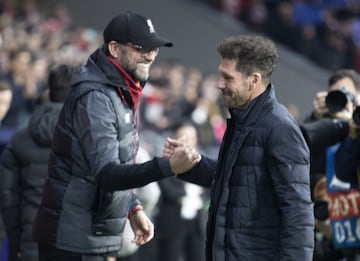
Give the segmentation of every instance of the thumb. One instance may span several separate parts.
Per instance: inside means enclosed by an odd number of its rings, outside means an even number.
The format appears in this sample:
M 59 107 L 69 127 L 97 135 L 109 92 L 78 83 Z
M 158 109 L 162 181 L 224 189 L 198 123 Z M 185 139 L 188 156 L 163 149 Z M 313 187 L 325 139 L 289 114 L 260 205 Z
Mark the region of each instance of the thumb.
M 184 146 L 185 142 L 185 136 L 182 137 L 178 139 L 168 138 L 167 137 L 167 142 L 173 146 L 177 147 L 182 146 Z

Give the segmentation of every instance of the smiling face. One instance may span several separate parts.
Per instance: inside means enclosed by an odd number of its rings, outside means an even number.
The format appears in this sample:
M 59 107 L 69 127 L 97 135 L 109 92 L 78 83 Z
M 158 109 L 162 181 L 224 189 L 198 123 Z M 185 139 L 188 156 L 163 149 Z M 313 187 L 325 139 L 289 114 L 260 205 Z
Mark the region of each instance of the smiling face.
M 270 83 L 270 78 L 277 62 L 277 49 L 272 41 L 261 36 L 255 35 L 241 35 L 225 38 L 218 47 L 217 50 L 221 57 L 221 60 L 218 69 L 220 73 L 220 79 L 217 86 L 220 90 L 225 104 L 228 108 L 242 108 L 266 90 L 266 88 Z
M 242 108 L 247 104 L 265 91 L 268 83 L 264 83 L 260 72 L 254 71 L 247 77 L 245 73 L 239 72 L 236 68 L 236 60 L 232 59 L 222 58 L 218 69 L 220 73 L 220 78 L 217 86 L 220 90 L 223 98 L 224 103 L 227 108 Z
M 136 81 L 144 81 L 148 80 L 150 67 L 154 61 L 156 57 L 157 53 L 156 51 L 143 52 L 129 44 L 121 44 L 113 41 L 109 43 L 109 49 L 112 57 L 116 59 L 119 64 L 124 70 L 128 72 L 131 77 Z
M 246 77 L 245 75 L 241 73 L 236 70 L 236 60 L 228 59 L 221 59 L 221 61 L 218 69 L 220 73 L 220 79 L 218 83 L 218 87 L 221 91 L 225 106 L 229 108 L 238 108 L 243 106 L 248 103 L 251 99 L 252 94 L 252 90 L 250 81 L 250 77 Z

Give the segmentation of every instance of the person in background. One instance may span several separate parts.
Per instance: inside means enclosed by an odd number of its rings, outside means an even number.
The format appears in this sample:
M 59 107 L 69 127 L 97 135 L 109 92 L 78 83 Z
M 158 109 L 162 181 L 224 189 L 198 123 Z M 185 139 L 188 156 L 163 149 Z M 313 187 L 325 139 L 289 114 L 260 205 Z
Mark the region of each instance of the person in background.
M 36 84 L 33 77 L 30 65 L 32 58 L 31 53 L 28 49 L 24 48 L 19 48 L 21 49 L 11 51 L 9 55 L 10 65 L 9 71 L 4 75 L 3 80 L 7 82 L 11 87 L 13 99 L 8 112 L 2 122 L 2 126 L 5 126 L 15 128 L 25 127 L 29 119 L 29 116 L 32 110 L 32 103 L 36 95 L 38 94 L 36 90 Z
M 157 230 L 156 238 L 158 253 L 158 261 L 164 261 L 169 260 L 178 261 L 182 260 L 189 261 L 200 261 L 205 260 L 204 250 L 205 242 L 205 235 L 203 225 L 206 221 L 202 212 L 205 208 L 204 203 L 206 195 L 206 191 L 201 187 L 181 180 L 174 177 L 158 181 L 161 192 L 161 195 L 158 206 L 158 212 L 155 218 Z M 198 149 L 198 134 L 195 126 L 190 123 L 183 123 L 175 128 L 174 138 L 178 139 L 182 138 L 188 143 Z M 172 236 L 176 233 L 176 237 Z
M 339 169 L 335 163 L 336 172 L 336 176 L 328 172 L 332 159 L 332 153 L 337 150 L 335 147 L 340 144 L 338 148 L 341 154 L 348 141 L 347 141 L 349 121 L 351 122 L 353 112 L 358 103 L 357 96 L 360 85 L 360 75 L 355 71 L 351 69 L 340 69 L 333 72 L 328 79 L 327 90 L 316 93 L 313 102 L 313 109 L 311 113 L 300 126 L 310 148 L 310 175 L 312 187 L 317 187 L 316 184 L 320 181 L 324 180 L 331 184 L 335 182 L 342 186 L 346 186 L 348 184 L 340 184 L 348 181 L 342 179 L 342 174 L 352 167 L 352 164 L 343 164 Z M 344 246 L 335 248 L 333 241 L 333 237 L 331 224 L 329 216 L 323 218 L 322 209 L 328 206 L 328 199 L 321 199 L 313 198 L 314 203 L 315 225 L 315 242 L 314 261 L 331 260 L 342 260 L 345 256 L 343 250 Z M 326 186 L 326 193 L 330 191 L 330 186 Z M 351 155 L 356 155 L 355 149 Z M 334 157 L 338 154 L 336 151 Z M 328 213 L 328 209 L 325 213 Z
M 12 101 L 13 95 L 11 88 L 11 86 L 5 81 L 0 81 L 0 153 L 1 153 L 3 149 L 11 138 L 15 129 L 14 127 L 7 126 L 2 124 L 2 120 L 5 118 L 8 113 Z
M 340 205 L 347 206 L 347 210 L 343 212 L 343 215 L 334 222 L 339 227 L 343 224 L 352 224 L 348 229 L 346 236 L 341 238 L 347 245 L 341 246 L 340 248 L 346 257 L 346 261 L 360 260 L 360 238 L 351 236 L 358 231 L 358 225 L 357 221 L 359 220 L 360 214 L 358 210 L 360 205 L 359 199 L 360 195 L 359 191 L 360 185 L 360 115 L 360 107 L 357 106 L 348 122 L 349 128 L 348 134 L 345 139 L 340 142 L 338 148 L 334 154 L 334 170 L 338 179 L 351 187 L 347 191 L 343 191 L 340 195 L 340 199 L 345 199 L 347 200 Z M 340 202 L 336 196 L 332 198 L 333 205 L 329 204 L 329 215 L 332 214 L 337 213 L 336 202 Z M 341 232 L 333 230 L 332 236 L 338 243 Z M 357 199 L 354 201 L 351 199 Z
M 227 128 L 220 148 L 218 160 L 213 160 L 199 154 L 200 161 L 194 163 L 192 168 L 186 172 L 179 176 L 181 179 L 211 188 L 206 243 L 206 260 L 217 261 L 244 260 L 252 261 L 285 260 L 311 261 L 313 256 L 314 240 L 314 219 L 311 199 L 309 173 L 309 149 L 298 125 L 285 107 L 278 102 L 275 96 L 275 88 L 271 81 L 271 75 L 276 65 L 278 57 L 276 46 L 271 40 L 259 35 L 239 35 L 224 39 L 217 48 L 221 58 L 219 67 L 220 77 L 218 84 L 225 105 L 229 110 L 231 117 L 227 123 Z M 196 149 L 180 140 L 168 138 L 164 148 L 163 155 L 173 160 L 183 161 L 185 154 L 194 157 Z M 184 159 L 183 163 L 190 163 Z
M 337 175 L 339 179 L 345 182 L 349 182 L 353 187 L 359 187 L 359 180 L 360 168 L 359 170 L 360 164 L 360 122 L 356 123 L 353 119 L 349 119 L 349 129 L 348 136 L 341 142 L 339 147 L 335 154 L 335 168 Z
M 157 208 L 156 206 L 160 197 L 160 189 L 157 182 L 153 182 L 141 187 L 133 189 L 133 193 L 139 198 L 144 208 L 144 210 L 150 218 L 153 218 L 155 212 Z M 130 225 L 127 220 L 125 227 L 123 237 L 123 242 L 121 248 L 116 256 L 116 261 L 140 261 L 141 259 L 138 252 L 140 247 L 136 245 L 131 242 L 133 237 L 133 232 Z M 145 149 L 140 146 L 137 156 L 137 162 L 145 162 L 151 159 L 150 155 Z M 148 246 L 149 244 L 145 245 Z M 146 257 L 150 258 L 149 256 Z
M 1 159 L 0 178 L 0 201 L 2 217 L 3 217 L 9 242 L 9 261 L 22 260 L 38 260 L 38 251 L 36 242 L 32 238 L 32 225 L 34 221 L 37 210 L 40 205 L 42 188 L 47 176 L 48 161 L 53 134 L 60 110 L 65 99 L 70 91 L 70 84 L 75 70 L 72 66 L 63 64 L 54 65 L 48 76 L 48 97 L 47 101 L 37 107 L 31 116 L 27 127 L 17 130 L 11 140 L 4 149 Z
M 154 234 L 154 227 L 136 196 L 131 189 L 168 177 L 191 165 L 161 157 L 156 157 L 144 163 L 136 164 L 136 156 L 139 145 L 137 110 L 142 93 L 142 89 L 149 75 L 149 68 L 155 60 L 161 47 L 171 47 L 173 43 L 157 35 L 152 19 L 133 12 L 127 11 L 112 18 L 103 31 L 104 44 L 95 50 L 81 67 L 72 84 L 72 90 L 65 102 L 56 125 L 50 154 L 48 176 L 44 185 L 41 203 L 33 227 L 33 235 L 38 244 L 40 261 L 56 258 L 58 260 L 102 260 L 120 251 L 125 223 L 129 219 L 134 235 L 132 243 L 142 245 L 150 241 Z M 192 154 L 191 164 L 199 159 Z M 183 158 L 188 158 L 188 154 L 183 154 Z
M 12 136 L 16 129 L 11 127 L 2 126 L 2 121 L 8 112 L 12 101 L 12 91 L 10 85 L 5 81 L 0 81 L 0 155 Z M 6 232 L 2 217 L 0 217 L 0 261 L 4 261 L 8 260 L 8 241 L 6 236 Z
M 330 225 L 330 222 L 328 206 L 331 200 L 327 191 L 326 176 L 323 174 L 318 174 L 313 177 L 311 182 L 312 198 L 314 205 L 315 229 L 315 239 L 314 256 L 313 261 L 350 261 L 345 259 L 345 256 L 342 249 L 336 249 L 333 243 L 333 236 L 332 229 Z
M 359 74 L 355 71 L 351 69 L 340 69 L 333 72 L 330 76 L 328 80 L 328 85 L 326 91 L 320 91 L 316 93 L 313 102 L 313 110 L 310 115 L 306 119 L 306 121 L 311 121 L 334 116 L 332 111 L 329 108 L 326 103 L 326 98 L 331 91 L 340 90 L 344 91 L 353 97 L 354 101 L 357 101 L 358 92 L 360 88 L 360 78 Z

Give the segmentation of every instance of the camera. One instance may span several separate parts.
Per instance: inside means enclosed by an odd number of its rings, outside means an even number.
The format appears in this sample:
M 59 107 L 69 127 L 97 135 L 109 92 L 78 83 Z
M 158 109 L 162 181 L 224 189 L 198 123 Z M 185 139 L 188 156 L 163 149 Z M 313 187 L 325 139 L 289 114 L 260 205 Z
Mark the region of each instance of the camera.
M 348 135 L 349 131 L 349 125 L 348 121 L 338 119 L 334 118 L 323 118 L 316 121 L 301 124 L 300 128 L 307 143 L 310 148 L 318 148 L 331 146 L 341 141 Z M 339 89 L 335 90 L 328 92 L 328 93 L 325 99 L 325 103 L 330 113 L 335 113 L 341 111 L 346 108 L 347 103 L 350 102 L 355 106 L 356 104 L 356 100 L 354 95 L 348 91 L 344 86 Z M 354 111 L 352 117 L 355 123 L 360 126 L 360 106 L 357 106 Z
M 352 102 L 355 106 L 355 96 L 351 93 L 344 87 L 341 87 L 340 89 L 328 92 L 328 94 L 325 99 L 325 103 L 330 113 L 335 113 L 340 111 L 343 110 L 348 102 Z
M 332 118 L 324 118 L 319 120 L 311 122 L 301 124 L 300 128 L 305 139 L 310 149 L 317 148 L 321 148 L 331 146 L 344 139 L 348 135 L 349 129 L 349 122 L 341 120 Z

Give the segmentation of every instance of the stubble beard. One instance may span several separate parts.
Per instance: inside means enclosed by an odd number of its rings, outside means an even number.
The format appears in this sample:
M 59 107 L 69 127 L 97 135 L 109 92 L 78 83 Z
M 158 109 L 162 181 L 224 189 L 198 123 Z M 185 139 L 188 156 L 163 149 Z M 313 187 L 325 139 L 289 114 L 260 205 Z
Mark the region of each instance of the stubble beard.
M 148 64 L 144 62 L 139 63 L 136 61 L 131 61 L 128 56 L 127 53 L 123 53 L 126 54 L 122 56 L 120 60 L 120 64 L 125 71 L 131 76 L 134 81 L 145 81 L 148 79 L 149 75 L 149 67 L 151 66 L 148 66 L 148 68 L 143 68 L 143 69 L 139 66 L 143 66 L 143 64 Z
M 134 76 L 135 77 L 136 77 L 138 81 L 146 81 L 148 79 L 149 75 L 149 73 L 150 65 L 143 63 L 138 63 L 135 65 Z

